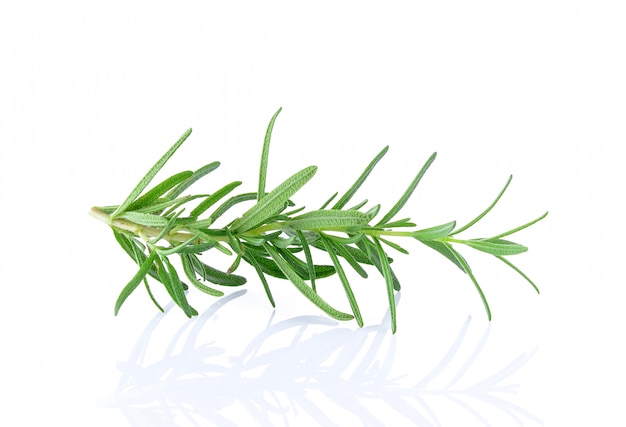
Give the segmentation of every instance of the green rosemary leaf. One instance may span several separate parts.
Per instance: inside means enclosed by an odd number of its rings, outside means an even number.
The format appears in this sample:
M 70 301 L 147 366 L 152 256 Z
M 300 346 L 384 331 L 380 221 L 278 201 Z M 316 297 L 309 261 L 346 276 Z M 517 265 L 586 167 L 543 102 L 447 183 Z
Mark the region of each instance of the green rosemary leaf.
M 352 206 L 353 207 L 346 209 L 348 210 L 352 210 L 356 211 L 363 207 L 368 201 L 368 199 L 366 199 L 356 205 Z
M 407 250 L 396 243 L 383 238 L 379 236 L 378 235 L 378 240 L 379 240 L 387 245 L 400 252 L 404 254 L 409 254 L 408 250 Z
M 247 255 L 243 257 L 249 264 L 253 266 L 259 277 L 261 281 L 267 296 L 273 308 L 275 308 L 275 302 L 272 295 L 270 288 L 262 269 L 255 258 Z M 284 276 L 281 271 L 282 279 Z
M 468 229 L 475 224 L 481 219 L 495 206 L 502 196 L 508 187 L 512 179 L 512 175 L 510 175 L 504 187 L 497 196 L 495 200 L 491 203 L 489 207 L 463 227 L 461 227 L 450 234 L 452 236 L 460 233 Z
M 144 277 L 143 281 L 148 294 L 151 300 L 152 301 L 159 311 L 164 312 L 164 310 L 161 306 L 157 301 L 152 292 L 148 283 L 147 279 Z
M 212 162 L 202 167 L 197 170 L 187 179 L 174 188 L 165 196 L 169 199 L 175 199 L 181 194 L 188 188 L 200 179 L 216 169 L 220 166 L 220 162 Z
M 356 181 L 349 189 L 335 204 L 332 209 L 342 209 L 353 196 L 363 183 L 372 171 L 376 165 L 382 158 L 388 150 L 389 146 L 386 146 L 370 163 Z
M 464 244 L 480 251 L 494 255 L 503 256 L 519 254 L 528 251 L 527 247 L 520 245 L 516 243 L 501 239 L 494 239 L 486 240 L 478 239 L 474 240 L 465 240 Z
M 421 241 L 430 240 L 441 239 L 439 238 L 447 237 L 454 228 L 456 224 L 456 221 L 452 221 L 445 224 L 424 229 L 416 231 L 411 233 L 411 236 Z
M 151 252 L 149 256 L 146 259 L 141 265 L 138 271 L 123 289 L 120 294 L 116 302 L 115 307 L 114 314 L 117 315 L 122 305 L 128 297 L 137 287 L 142 281 L 145 277 L 152 266 L 154 262 L 155 256 L 155 252 Z
M 325 246 L 327 250 L 334 247 L 336 249 L 336 253 L 333 251 L 332 255 L 329 251 L 331 258 L 337 254 L 340 254 L 352 267 L 361 277 L 365 278 L 369 277 L 366 272 L 350 253 L 346 250 L 346 246 L 335 242 L 329 239 L 327 235 L 323 234 L 324 239 L 326 243 Z
M 380 228 L 391 228 L 410 227 L 414 227 L 417 225 L 414 223 L 410 222 L 410 218 L 405 218 L 403 219 L 379 225 Z
M 316 280 L 315 268 L 312 257 L 309 245 L 302 231 L 297 231 L 297 236 L 305 254 L 306 262 L 312 289 L 316 292 L 316 287 L 315 278 Z
M 235 188 L 241 185 L 242 181 L 236 181 L 226 185 L 208 197 L 203 201 L 195 208 L 191 211 L 190 216 L 193 217 L 198 217 L 212 206 L 221 199 L 231 192 Z
M 198 234 L 192 236 L 187 240 L 175 246 L 173 246 L 169 248 L 159 248 L 157 249 L 159 254 L 161 255 L 165 255 L 166 256 L 174 254 L 179 253 L 186 248 L 190 246 L 192 242 L 198 238 Z
M 229 244 L 233 250 L 237 255 L 242 255 L 243 251 L 242 245 L 238 238 L 232 233 L 228 229 L 227 231 L 227 235 L 229 243 Z
M 210 235 L 206 233 L 206 229 L 203 230 L 193 229 L 192 232 L 197 234 L 201 239 L 207 243 L 213 243 L 215 248 L 226 255 L 232 256 L 232 252 L 225 246 L 215 239 Z
M 212 224 L 227 211 L 234 206 L 240 203 L 256 199 L 256 193 L 245 193 L 232 197 L 225 202 L 211 214 L 208 220 L 210 225 Z
M 488 317 L 489 322 L 492 318 L 490 309 L 488 303 L 484 294 L 481 288 L 473 274 L 466 260 L 449 244 L 444 242 L 443 243 L 455 257 L 461 266 L 462 270 L 466 272 L 472 281 L 476 288 L 479 294 L 482 301 Z
M 257 197 L 258 203 L 262 200 L 265 195 L 266 178 L 270 144 L 273 128 L 277 117 L 282 110 L 280 107 L 277 112 L 273 116 L 269 122 L 264 141 L 261 158 L 259 178 L 259 184 L 258 188 Z
M 159 270 L 163 270 L 162 278 L 165 282 L 162 281 L 173 300 L 183 311 L 189 318 L 193 316 L 195 310 L 189 305 L 185 294 L 183 285 L 175 269 L 172 265 L 167 257 L 159 255 L 156 259 L 164 263 L 159 265 Z M 162 268 L 164 264 L 166 268 Z
M 196 288 L 205 293 L 214 296 L 223 296 L 224 294 L 222 291 L 216 290 L 209 287 L 204 284 L 197 279 L 196 273 L 192 265 L 192 262 L 190 256 L 186 254 L 180 254 L 180 256 L 184 271 L 186 275 L 191 282 Z
M 311 275 L 307 263 L 298 258 L 290 251 L 286 249 L 277 248 L 278 251 L 285 260 L 291 265 L 298 275 L 305 280 L 310 280 L 312 276 Z M 335 273 L 334 267 L 325 265 L 314 265 L 314 276 L 317 278 L 323 278 L 331 276 Z
M 336 197 L 338 194 L 338 192 L 335 192 L 320 208 L 320 210 L 324 210 Z
M 282 279 L 287 279 L 278 266 L 274 261 L 258 254 L 254 253 L 250 251 L 246 251 L 244 258 L 247 262 L 256 268 L 257 267 L 264 273 L 270 276 Z
M 304 281 L 290 266 L 276 251 L 270 244 L 266 243 L 264 247 L 283 273 L 303 295 L 319 308 L 330 316 L 338 320 L 350 320 L 354 318 L 354 316 L 337 310 L 332 307 L 326 302 L 305 283 Z
M 287 279 L 278 266 L 272 259 L 269 259 L 255 252 L 255 253 L 249 250 L 245 254 L 250 258 L 254 258 L 263 272 L 273 277 L 283 279 Z M 295 256 L 288 250 L 284 250 L 285 257 L 304 280 L 310 280 L 311 277 L 308 271 L 308 265 Z M 325 265 L 314 265 L 316 279 L 321 279 L 331 276 L 336 273 L 334 267 Z M 290 254 L 293 258 L 289 257 Z M 248 260 L 245 256 L 244 259 Z
M 182 248 L 177 251 L 178 254 L 199 254 L 215 247 L 218 242 L 214 241 L 210 242 L 192 245 L 187 246 Z
M 190 254 L 190 260 L 195 271 L 205 280 L 218 285 L 227 286 L 240 286 L 246 284 L 246 278 L 236 275 L 223 272 L 208 265 L 199 260 L 196 255 Z
M 122 248 L 136 263 L 140 265 L 144 261 L 138 262 L 134 252 L 136 246 L 131 242 L 129 238 L 123 234 L 113 229 L 113 233 L 115 238 L 118 243 Z
M 147 192 L 142 196 L 138 198 L 132 203 L 131 203 L 127 209 L 129 211 L 135 211 L 151 204 L 168 191 L 178 184 L 184 181 L 194 174 L 190 171 L 184 171 L 170 177 L 160 183 Z
M 362 239 L 366 235 L 360 232 L 358 233 L 349 233 L 349 237 L 345 238 L 324 233 L 324 236 L 328 239 L 340 245 L 346 245 L 353 244 L 357 242 Z
M 143 252 L 144 248 L 140 247 L 141 243 L 135 240 L 128 237 L 123 234 L 113 230 L 114 236 L 118 243 L 122 248 L 136 264 L 140 266 L 146 259 L 147 257 Z M 159 281 L 159 277 L 156 272 L 156 268 L 150 268 L 148 274 L 155 279 Z
M 240 264 L 242 257 L 242 255 L 237 255 L 236 259 L 235 260 L 227 270 L 227 274 L 230 275 L 237 270 Z
M 521 226 L 515 228 L 506 232 L 499 234 L 488 239 L 489 240 L 499 239 L 499 238 L 507 236 L 518 232 L 540 221 L 545 218 L 548 214 L 548 212 L 546 212 L 538 218 L 527 223 Z
M 239 233 L 247 231 L 262 223 L 265 219 L 274 215 L 283 208 L 285 202 L 313 177 L 317 170 L 317 166 L 310 166 L 300 171 L 293 175 L 277 187 L 239 218 L 232 223 L 231 230 L 235 233 Z
M 114 218 L 124 212 L 149 184 L 154 177 L 169 159 L 188 137 L 191 133 L 193 129 L 188 129 L 170 149 L 162 156 L 141 180 L 135 188 L 131 192 L 124 202 L 111 214 L 111 218 Z
M 295 235 L 285 239 L 278 237 L 275 238 L 271 240 L 272 244 L 278 248 L 286 248 L 294 243 L 295 239 Z
M 159 198 L 154 201 L 150 204 L 138 209 L 133 209 L 133 211 L 145 213 L 159 213 L 165 209 L 170 208 L 168 211 L 160 215 L 165 216 L 169 216 L 171 212 L 183 204 L 196 199 L 206 197 L 209 195 L 196 195 L 194 196 L 188 196 L 181 198 L 171 200 L 166 198 Z
M 240 238 L 246 242 L 254 246 L 261 246 L 266 242 L 266 238 L 262 237 L 252 236 L 248 236 L 240 235 Z M 282 233 L 279 230 L 278 234 Z
M 317 211 L 312 211 L 294 218 L 286 222 L 286 226 L 293 230 L 337 230 L 341 231 L 347 229 L 357 229 L 366 226 L 370 218 L 365 214 L 358 211 L 326 210 L 319 210 Z
M 291 211 L 285 212 L 281 215 L 283 215 L 287 217 L 292 216 L 295 214 L 300 212 L 304 210 L 305 208 L 303 205 L 302 207 L 295 209 Z
M 165 227 L 168 223 L 168 218 L 153 214 L 130 211 L 124 213 L 119 216 L 122 218 L 128 220 L 136 224 L 151 227 Z
M 387 214 L 381 219 L 377 226 L 387 223 L 399 212 L 406 203 L 412 194 L 419 183 L 423 176 L 434 160 L 435 160 L 437 154 L 435 151 L 430 157 L 423 166 L 417 175 L 411 183 L 403 195 Z
M 357 245 L 362 252 L 367 254 L 370 263 L 374 265 L 380 273 L 384 276 L 383 263 L 379 257 L 379 253 L 374 243 L 366 238 L 358 242 Z M 391 267 L 389 266 L 390 273 L 394 290 L 399 291 L 401 287 L 400 283 Z M 387 258 L 387 265 L 392 261 L 388 258 Z M 358 261 L 362 264 L 364 262 Z
M 365 213 L 369 218 L 370 220 L 372 219 L 379 213 L 381 206 L 379 203 L 371 208 Z
M 517 267 L 508 260 L 502 256 L 496 255 L 496 259 L 497 258 L 506 264 L 522 276 L 525 280 L 529 282 L 538 294 L 540 294 L 540 292 L 538 288 L 532 280 L 526 275 Z
M 450 247 L 444 243 L 438 240 L 421 240 L 421 243 L 433 249 L 441 254 L 455 264 L 461 271 L 466 272 L 463 266 L 458 260 L 454 253 L 450 251 Z
M 336 271 L 344 288 L 345 293 L 350 305 L 355 318 L 359 327 L 363 327 L 363 322 L 359 308 L 355 297 L 348 280 L 342 267 L 332 247 L 332 242 L 322 236 L 321 239 L 322 243 L 325 245 L 330 256 Z
M 395 334 L 397 329 L 396 320 L 396 312 L 393 277 L 392 278 L 391 269 L 387 259 L 387 256 L 382 247 L 379 240 L 375 237 L 372 237 L 378 254 L 378 258 L 381 262 L 382 269 L 383 275 L 385 279 L 391 319 L 391 323 L 392 333 Z

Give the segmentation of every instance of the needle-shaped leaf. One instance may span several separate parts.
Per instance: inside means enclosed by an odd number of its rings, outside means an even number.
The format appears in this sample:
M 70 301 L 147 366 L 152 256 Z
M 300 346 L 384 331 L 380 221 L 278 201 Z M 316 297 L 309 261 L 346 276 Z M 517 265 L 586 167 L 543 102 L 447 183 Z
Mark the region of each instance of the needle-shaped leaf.
M 297 236 L 305 254 L 309 276 L 311 282 L 311 286 L 314 291 L 316 291 L 316 287 L 315 278 L 316 280 L 315 268 L 312 257 L 311 251 L 305 236 L 302 231 L 297 231 Z
M 191 282 L 196 288 L 205 293 L 214 296 L 223 296 L 224 294 L 222 291 L 216 290 L 209 287 L 199 281 L 194 270 L 190 256 L 185 254 L 181 254 L 180 256 L 184 271 L 186 275 Z
M 338 192 L 336 192 L 320 207 L 320 211 L 321 210 L 327 209 L 325 208 L 335 199 L 338 194 Z
M 477 240 L 465 240 L 464 244 L 480 251 L 494 255 L 503 256 L 519 254 L 527 251 L 528 248 L 513 242 L 501 239 L 497 239 L 483 240 L 479 239 Z
M 295 217 L 285 223 L 286 226 L 293 230 L 326 230 L 330 231 L 335 230 L 358 229 L 367 226 L 370 218 L 362 212 L 350 210 L 346 211 L 338 210 L 319 210 L 310 212 Z
M 441 254 L 456 265 L 461 271 L 465 272 L 464 266 L 460 263 L 455 255 L 450 249 L 449 245 L 447 245 L 441 241 L 437 240 L 423 240 L 422 243 L 427 246 L 433 249 Z
M 296 173 L 282 183 L 236 220 L 231 224 L 231 230 L 235 233 L 239 233 L 247 231 L 260 224 L 266 219 L 274 215 L 284 208 L 284 205 L 293 194 L 294 194 L 311 179 L 317 170 L 317 166 L 310 166 Z
M 460 233 L 463 231 L 468 229 L 475 224 L 481 219 L 495 206 L 502 196 L 508 187 L 512 179 L 512 175 L 510 175 L 504 187 L 497 196 L 495 200 L 480 214 L 463 227 L 461 227 L 450 234 L 451 235 L 455 235 Z
M 238 275 L 228 274 L 212 267 L 200 261 L 196 255 L 190 255 L 190 260 L 195 271 L 205 280 L 218 285 L 227 286 L 240 286 L 246 284 L 246 278 Z
M 209 242 L 191 245 L 181 248 L 176 252 L 179 254 L 200 254 L 215 247 L 218 242 L 214 241 Z
M 488 317 L 489 322 L 492 318 L 490 308 L 485 296 L 481 288 L 472 272 L 470 267 L 466 260 L 449 244 L 444 242 L 444 244 L 454 256 L 457 260 L 461 267 L 463 271 L 467 273 L 470 278 L 475 286 L 479 294 L 482 301 Z
M 220 166 L 220 162 L 212 162 L 200 168 L 194 172 L 189 178 L 182 182 L 174 188 L 168 193 L 166 197 L 170 199 L 175 199 L 181 194 L 188 188 L 200 179 L 216 169 Z
M 276 263 L 285 276 L 290 280 L 303 295 L 319 308 L 333 318 L 340 320 L 350 320 L 355 317 L 347 313 L 344 313 L 333 308 L 308 286 L 304 281 L 277 252 L 272 246 L 266 243 L 264 246 L 267 252 Z
M 185 171 L 174 175 L 161 182 L 136 200 L 126 209 L 130 211 L 135 211 L 151 204 L 168 191 L 178 184 L 184 181 L 194 174 L 190 171 Z
M 165 216 L 169 216 L 171 213 L 173 211 L 182 205 L 186 203 L 196 199 L 208 197 L 208 195 L 193 195 L 171 200 L 166 198 L 160 198 L 149 204 L 139 209 L 133 210 L 138 212 L 149 213 L 160 212 L 165 209 L 170 208 L 165 212 L 160 215 Z
M 164 227 L 169 223 L 168 218 L 153 214 L 130 211 L 122 214 L 119 216 L 123 219 L 125 219 L 137 224 L 150 227 Z
M 256 253 L 249 251 L 246 251 L 246 256 L 254 259 L 264 273 L 276 278 L 287 279 L 278 266 L 273 260 Z M 289 253 L 290 257 L 289 262 L 299 275 L 305 280 L 310 280 L 311 277 L 308 271 L 308 266 L 288 251 L 286 251 L 285 254 Z M 336 273 L 334 267 L 325 265 L 314 265 L 315 273 L 315 277 L 319 279 L 331 276 Z
M 254 267 L 261 281 L 267 296 L 272 306 L 275 307 L 275 302 L 274 300 L 266 278 L 264 272 L 255 258 L 247 255 L 245 255 L 244 258 L 250 264 Z
M 291 245 L 292 245 L 296 238 L 295 236 L 291 236 L 291 237 L 283 239 L 284 238 L 277 237 L 271 240 L 273 245 L 277 247 L 278 248 L 286 248 Z
M 332 257 L 337 255 L 341 255 L 361 277 L 365 278 L 369 277 L 366 272 L 346 248 L 347 246 L 339 244 L 328 238 L 328 236 L 324 234 L 323 237 L 325 241 L 325 246 L 326 250 L 333 252 L 328 254 Z M 331 249 L 335 248 L 336 252 Z
M 292 253 L 291 251 L 284 249 L 277 248 L 277 250 L 282 257 L 288 262 L 297 274 L 301 277 L 306 280 L 310 280 L 311 277 L 307 263 L 303 261 Z M 335 269 L 331 266 L 323 265 L 314 265 L 314 276 L 320 278 L 327 277 L 335 273 Z
M 332 247 L 332 242 L 331 242 L 323 236 L 322 236 L 321 240 L 326 247 L 335 268 L 342 284 L 347 298 L 350 304 L 353 313 L 359 327 L 363 327 L 363 322 L 361 314 L 358 305 L 351 287 L 343 269 Z
M 518 273 L 527 281 L 531 284 L 537 293 L 539 294 L 540 292 L 538 288 L 532 280 L 517 267 L 504 257 L 496 255 L 496 259 L 497 258 L 506 264 Z
M 520 226 L 508 231 L 489 238 L 489 240 L 498 239 L 518 232 L 540 221 L 545 218 L 548 214 L 548 212 L 546 212 L 538 218 L 527 223 L 521 226 Z
M 179 306 L 188 317 L 193 317 L 195 310 L 189 305 L 185 294 L 183 285 L 175 269 L 171 264 L 168 258 L 164 256 L 157 256 L 156 258 L 159 274 L 166 289 L 175 303 Z
M 411 236 L 421 241 L 439 239 L 445 237 L 447 237 L 454 228 L 456 224 L 456 221 L 452 221 L 445 224 L 424 229 L 412 232 Z
M 271 137 L 275 121 L 277 117 L 282 110 L 280 107 L 277 112 L 273 116 L 270 121 L 267 128 L 262 151 L 260 167 L 259 179 L 259 183 L 257 195 L 257 200 L 261 201 L 265 195 L 266 178 Z
M 135 188 L 131 192 L 124 202 L 111 214 L 111 218 L 114 218 L 124 212 L 149 184 L 154 177 L 169 159 L 188 137 L 191 133 L 193 129 L 188 129 L 170 149 L 161 157 L 141 180 Z
M 430 157 L 423 166 L 409 186 L 405 192 L 398 201 L 384 217 L 380 221 L 377 225 L 379 226 L 382 224 L 388 223 L 402 208 L 406 203 L 411 196 L 417 186 L 425 173 L 430 166 L 436 158 L 437 153 L 435 151 Z
M 379 240 L 394 249 L 404 254 L 409 254 L 408 250 L 407 250 L 401 246 L 396 243 L 383 238 L 379 236 L 378 235 L 378 240 Z
M 348 234 L 348 237 L 341 237 L 329 234 L 324 233 L 325 237 L 330 240 L 336 243 L 341 245 L 345 245 L 354 244 L 361 240 L 365 235 L 364 233 L 360 232 L 352 233 L 352 232 Z
M 385 224 L 380 224 L 379 227 L 384 228 L 392 228 L 409 227 L 413 227 L 417 224 L 410 222 L 410 218 L 405 218 L 400 220 L 390 222 Z
M 143 281 L 148 294 L 151 300 L 157 308 L 159 311 L 164 312 L 164 310 L 161 306 L 156 299 L 153 294 L 146 278 L 144 277 Z
M 142 264 L 137 272 L 133 277 L 123 289 L 118 298 L 116 302 L 115 307 L 114 314 L 117 315 L 121 307 L 130 294 L 135 290 L 145 277 L 152 266 L 154 262 L 155 257 L 155 253 L 151 252 L 150 254 Z
M 332 209 L 342 209 L 353 196 L 367 178 L 372 171 L 376 165 L 388 151 L 389 146 L 383 147 L 383 149 L 370 163 L 352 186 L 348 190 L 335 204 Z
M 374 243 L 366 238 L 359 241 L 357 245 L 359 249 L 362 253 L 366 253 L 371 264 L 375 266 L 380 273 L 384 275 L 384 272 L 382 262 L 379 257 L 379 253 Z M 390 271 L 394 290 L 398 291 L 402 288 L 394 272 L 390 267 Z M 387 257 L 387 262 L 388 264 L 392 261 Z M 359 263 L 363 263 L 360 259 Z M 350 248 L 348 245 L 346 248 Z
M 197 217 L 199 216 L 224 197 L 241 184 L 241 181 L 236 181 L 226 185 L 208 197 L 203 201 L 195 208 L 191 211 L 190 216 L 193 217 Z
M 381 261 L 382 271 L 386 283 L 387 295 L 389 303 L 389 307 L 391 319 L 391 323 L 392 333 L 396 334 L 395 333 L 397 328 L 396 321 L 396 310 L 393 278 L 391 272 L 390 266 L 388 262 L 386 254 L 383 249 L 379 240 L 374 237 L 373 239 L 378 255 L 379 260 Z
M 227 200 L 214 211 L 207 220 L 207 224 L 212 224 L 220 217 L 226 212 L 234 206 L 240 203 L 252 200 L 256 200 L 256 193 L 244 193 L 232 197 Z

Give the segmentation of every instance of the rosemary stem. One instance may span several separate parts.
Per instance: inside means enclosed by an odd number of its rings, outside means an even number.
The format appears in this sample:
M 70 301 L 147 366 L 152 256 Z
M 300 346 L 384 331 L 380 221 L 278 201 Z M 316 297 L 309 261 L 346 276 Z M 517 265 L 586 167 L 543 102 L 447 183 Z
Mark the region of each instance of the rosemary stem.
M 159 236 L 162 230 L 162 228 L 145 226 L 137 224 L 127 219 L 115 218 L 112 219 L 110 215 L 97 207 L 92 207 L 89 213 L 93 217 L 114 228 L 132 233 L 145 240 Z M 187 232 L 173 232 L 166 235 L 165 239 L 173 243 L 182 243 L 187 241 L 194 235 Z

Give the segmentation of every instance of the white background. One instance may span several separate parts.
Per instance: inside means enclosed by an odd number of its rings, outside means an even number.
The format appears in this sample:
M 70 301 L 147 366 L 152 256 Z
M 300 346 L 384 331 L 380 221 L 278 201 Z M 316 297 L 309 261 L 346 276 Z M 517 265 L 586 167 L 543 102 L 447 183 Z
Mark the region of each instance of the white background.
M 13 426 L 290 425 L 378 425 L 505 426 L 626 425 L 624 410 L 624 248 L 624 157 L 626 98 L 626 6 L 622 1 L 573 1 L 355 2 L 127 2 L 2 2 L 0 9 L 0 290 L 0 424 Z M 189 299 L 202 315 L 190 321 L 177 309 L 161 316 L 141 289 L 131 296 L 117 317 L 112 316 L 114 300 L 136 270 L 104 226 L 87 215 L 90 206 L 120 203 L 141 176 L 189 126 L 195 130 L 160 176 L 219 160 L 223 165 L 196 186 L 208 193 L 235 179 L 245 181 L 241 191 L 255 191 L 259 152 L 267 122 L 280 105 L 284 108 L 275 127 L 268 178 L 270 188 L 306 165 L 319 165 L 318 173 L 296 199 L 314 210 L 334 191 L 344 191 L 379 150 L 390 144 L 390 151 L 358 195 L 389 209 L 432 151 L 439 155 L 403 213 L 425 227 L 453 220 L 468 221 L 490 203 L 512 172 L 515 178 L 499 205 L 467 235 L 479 238 L 511 228 L 550 211 L 548 218 L 516 236 L 531 249 L 513 260 L 542 288 L 539 297 L 515 272 L 486 255 L 463 249 L 491 304 L 494 318 L 489 325 L 472 283 L 448 261 L 416 242 L 405 242 L 411 255 L 395 255 L 395 269 L 403 284 L 396 335 L 392 338 L 385 319 L 385 283 L 374 270 L 368 280 L 355 279 L 353 286 L 368 328 L 330 322 L 285 282 L 271 281 L 278 307 L 273 312 L 252 269 L 242 266 L 247 292 L 221 301 L 191 291 Z M 335 277 L 321 282 L 325 296 L 339 308 L 349 309 Z M 217 255 L 216 263 L 227 267 L 229 260 Z

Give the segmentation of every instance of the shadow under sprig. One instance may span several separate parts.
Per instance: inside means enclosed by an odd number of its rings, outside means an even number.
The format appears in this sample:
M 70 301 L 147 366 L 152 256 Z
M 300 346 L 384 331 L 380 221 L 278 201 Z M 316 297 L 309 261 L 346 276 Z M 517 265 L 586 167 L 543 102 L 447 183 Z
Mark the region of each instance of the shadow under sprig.
M 538 417 L 505 399 L 516 391 L 518 386 L 503 383 L 531 358 L 532 354 L 522 354 L 503 368 L 469 387 L 459 388 L 458 384 L 479 357 L 489 337 L 490 327 L 486 327 L 481 339 L 444 387 L 432 385 L 444 372 L 449 373 L 470 328 L 471 318 L 467 319 L 447 352 L 436 366 L 420 380 L 408 385 L 398 376 L 392 377 L 397 338 L 390 333 L 388 312 L 379 324 L 354 330 L 340 326 L 334 320 L 317 316 L 302 316 L 275 323 L 272 317 L 265 328 L 253 338 L 241 352 L 224 361 L 226 350 L 217 343 L 202 342 L 199 336 L 209 319 L 247 291 L 238 291 L 217 301 L 199 316 L 186 322 L 174 335 L 162 357 L 150 364 L 145 362 L 146 350 L 164 316 L 159 314 L 149 323 L 137 341 L 127 361 L 117 364 L 122 374 L 117 390 L 105 405 L 120 408 L 133 426 L 158 426 L 201 425 L 238 426 L 225 412 L 236 405 L 245 408 L 247 415 L 261 426 L 295 425 L 300 411 L 323 427 L 345 425 L 324 409 L 329 405 L 360 420 L 363 426 L 384 426 L 388 424 L 368 405 L 374 401 L 388 413 L 404 418 L 406 425 L 441 426 L 441 415 L 430 402 L 442 397 L 484 426 L 490 426 L 490 411 L 484 412 L 485 405 L 501 413 L 520 426 L 529 420 L 535 425 L 542 425 Z M 280 346 L 265 345 L 269 340 L 279 336 L 290 343 Z M 482 411 L 476 408 L 475 402 L 481 402 Z

